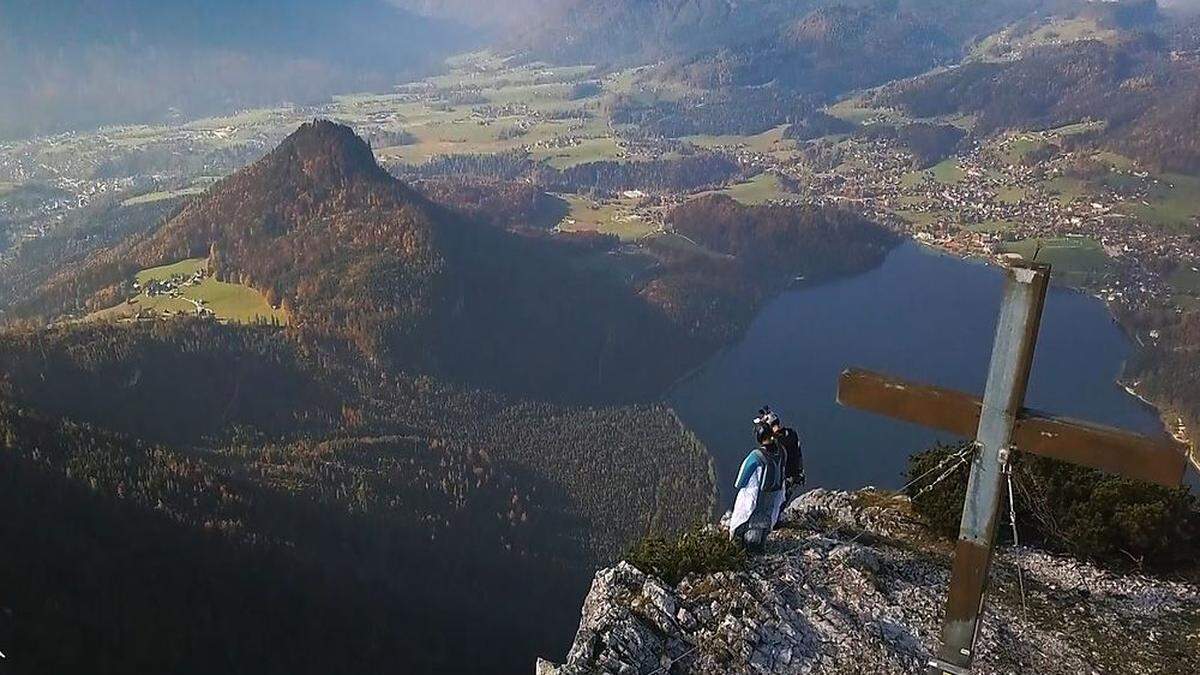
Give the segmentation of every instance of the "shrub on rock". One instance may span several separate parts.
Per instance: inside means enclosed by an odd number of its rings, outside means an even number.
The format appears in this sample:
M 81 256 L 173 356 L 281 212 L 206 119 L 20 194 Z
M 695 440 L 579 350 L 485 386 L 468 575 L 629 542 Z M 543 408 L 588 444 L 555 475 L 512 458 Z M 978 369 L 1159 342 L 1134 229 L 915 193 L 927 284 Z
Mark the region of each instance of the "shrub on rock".
M 745 551 L 729 539 L 725 533 L 712 527 L 697 526 L 675 538 L 669 538 L 651 535 L 636 543 L 624 558 L 644 573 L 652 574 L 673 585 L 689 575 L 741 569 L 746 561 Z
M 1170 489 L 1028 454 L 1017 454 L 1013 478 L 1018 524 L 1023 543 L 1036 543 L 1048 549 L 1063 551 L 1113 566 L 1136 566 L 1159 571 L 1200 570 L 1200 501 L 1185 488 Z M 945 472 L 940 469 L 908 488 L 914 510 L 935 534 L 951 539 L 957 536 L 966 489 L 969 465 L 962 465 L 931 490 L 922 489 Z M 907 481 L 921 476 L 964 447 L 940 445 L 909 457 Z M 1002 523 L 1007 523 L 1007 497 L 1002 495 Z M 1000 528 L 1000 538 L 1010 537 L 1007 527 Z

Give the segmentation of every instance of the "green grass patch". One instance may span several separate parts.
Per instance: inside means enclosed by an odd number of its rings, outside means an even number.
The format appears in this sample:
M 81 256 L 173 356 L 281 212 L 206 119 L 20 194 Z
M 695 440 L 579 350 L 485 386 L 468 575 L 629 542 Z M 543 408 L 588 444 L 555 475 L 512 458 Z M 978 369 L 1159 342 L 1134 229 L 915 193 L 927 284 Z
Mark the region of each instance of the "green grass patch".
M 909 189 L 917 187 L 927 179 L 930 175 L 925 171 L 912 171 L 902 175 L 900 179 L 900 184 L 902 188 Z
M 623 241 L 636 241 L 659 229 L 645 214 L 636 213 L 635 206 L 638 200 L 625 198 L 600 202 L 577 195 L 564 194 L 558 196 L 566 201 L 569 207 L 569 212 L 557 226 L 559 231 L 594 231 L 618 236 Z
M 871 106 L 861 98 L 849 98 L 828 107 L 823 111 L 829 115 L 853 124 L 860 125 L 874 121 L 880 121 L 888 123 L 898 123 L 909 121 L 908 117 L 898 111 L 888 108 L 880 108 Z
M 193 258 L 182 260 L 172 264 L 146 269 L 137 273 L 135 278 L 138 283 L 143 286 L 152 281 L 162 282 L 176 276 L 185 277 L 190 277 L 199 271 L 207 269 L 207 258 Z
M 1020 51 L 1043 45 L 1055 45 L 1076 42 L 1083 40 L 1094 40 L 1109 42 L 1116 40 L 1119 34 L 1115 31 L 1104 27 L 1091 17 L 1081 16 L 1069 18 L 1054 18 L 1031 30 L 1014 33 L 1011 27 L 1004 29 L 1000 32 L 990 35 L 978 43 L 970 54 L 970 58 L 981 60 L 1005 59 L 1015 51 Z
M 213 311 L 217 318 L 240 323 L 252 323 L 260 320 L 270 322 L 288 323 L 286 313 L 281 309 L 272 308 L 261 293 L 249 287 L 220 281 L 211 278 L 207 278 L 190 291 L 185 291 L 184 296 L 199 301 L 205 301 L 207 307 Z
M 1089 192 L 1086 182 L 1076 178 L 1064 176 L 1060 176 L 1044 181 L 1043 187 L 1049 194 L 1055 197 L 1064 204 L 1086 197 Z
M 1004 146 L 1000 154 L 1002 160 L 1009 164 L 1014 165 L 1020 164 L 1025 157 L 1030 153 L 1045 147 L 1046 143 L 1042 138 L 1032 134 L 1020 134 L 1011 138 Z
M 565 169 L 576 165 L 609 160 L 620 160 L 625 151 L 614 137 L 602 137 L 598 138 L 583 139 L 579 144 L 563 148 L 556 148 L 536 147 L 531 150 L 531 156 L 538 160 L 545 160 L 552 166 L 559 169 Z
M 949 158 L 933 166 L 930 170 L 935 180 L 944 184 L 951 184 L 960 182 L 966 175 L 959 165 L 956 158 Z
M 1072 136 L 1105 129 L 1108 124 L 1102 120 L 1090 120 L 1069 124 L 1047 130 L 1047 132 L 1059 137 Z
M 1115 31 L 1104 28 L 1093 18 L 1082 16 L 1072 18 L 1054 19 L 1025 36 L 1019 41 L 1021 46 L 1026 48 L 1037 45 L 1066 43 L 1089 39 L 1102 40 L 1100 41 L 1115 39 L 1117 35 Z
M 129 318 L 148 311 L 160 316 L 197 314 L 197 304 L 210 311 L 218 320 L 240 323 L 270 322 L 287 323 L 288 317 L 284 310 L 271 307 L 263 294 L 247 286 L 219 281 L 209 276 L 204 276 L 196 285 L 179 283 L 177 297 L 170 294 L 148 295 L 144 290 L 127 302 L 89 315 L 88 319 L 114 319 Z M 174 279 L 178 282 L 190 280 L 199 272 L 207 271 L 207 260 L 203 258 L 191 258 L 167 265 L 142 270 L 134 277 L 141 288 L 152 282 L 162 283 Z
M 202 194 L 208 188 L 200 186 L 193 186 L 177 190 L 165 191 L 157 191 L 129 198 L 122 201 L 122 206 L 131 206 L 141 204 L 151 203 L 181 197 Z
M 1188 295 L 1177 295 L 1171 295 L 1172 304 L 1185 311 L 1196 311 L 1200 310 L 1200 297 Z
M 909 172 L 901 176 L 900 181 L 901 187 L 910 189 L 918 186 L 927 180 L 931 179 L 942 184 L 952 184 L 960 182 L 966 175 L 959 165 L 957 159 L 952 157 L 942 161 L 926 170 Z
M 1200 264 L 1183 263 L 1168 277 L 1168 282 L 1177 293 L 1190 296 L 1200 296 Z
M 480 93 L 493 105 L 513 104 L 512 108 L 500 113 L 479 104 L 447 105 L 435 98 L 388 103 L 375 112 L 395 116 L 395 126 L 413 135 L 415 142 L 401 146 L 375 149 L 380 159 L 420 165 L 437 156 L 464 154 L 493 154 L 515 150 L 528 150 L 533 159 L 544 160 L 559 169 L 589 162 L 624 159 L 625 151 L 602 117 L 596 114 L 596 100 L 567 100 L 572 83 L 592 74 L 591 66 L 552 68 L 539 63 L 506 69 L 486 55 L 462 61 L 464 70 L 428 80 L 437 87 L 465 87 Z M 541 113 L 579 112 L 582 118 L 549 119 Z M 525 128 L 525 134 L 510 134 L 517 127 Z M 569 145 L 558 141 L 566 140 L 579 141 Z M 590 118 L 582 115 L 586 112 L 594 113 Z
M 1012 231 L 1017 227 L 1017 223 L 1009 220 L 999 219 L 990 219 L 979 223 L 970 225 L 966 228 L 971 231 L 997 234 L 1001 234 Z
M 1159 182 L 1150 187 L 1146 203 L 1138 202 L 1123 204 L 1120 210 L 1145 222 L 1171 232 L 1186 232 L 1191 230 L 1193 224 L 1200 215 L 1200 178 L 1175 174 L 1160 176 Z
M 755 176 L 748 181 L 736 184 L 720 190 L 701 193 L 697 196 L 712 194 L 724 194 L 743 204 L 750 205 L 759 205 L 768 203 L 772 201 L 795 197 L 797 196 L 786 191 L 779 177 L 775 173 L 764 172 Z
M 1130 172 L 1138 170 L 1138 166 L 1135 160 L 1120 154 L 1109 151 L 1101 151 L 1094 154 L 1092 158 L 1096 161 L 1120 172 Z
M 1064 237 L 1060 238 L 1035 238 L 1001 244 L 1000 253 L 1016 253 L 1027 259 L 1051 264 L 1054 279 L 1072 285 L 1079 285 L 1102 278 L 1112 271 L 1112 261 L 1097 241 L 1084 237 Z
M 909 222 L 917 225 L 926 226 L 934 224 L 940 220 L 944 220 L 951 215 L 947 212 L 938 210 L 916 209 L 899 209 L 893 212 Z
M 732 147 L 743 147 L 754 152 L 769 153 L 780 151 L 789 151 L 795 148 L 795 142 L 783 137 L 788 125 L 781 125 L 760 134 L 747 136 L 739 135 L 707 135 L 689 136 L 679 139 L 699 147 L 709 149 L 714 149 Z
M 997 199 L 1002 202 L 1008 204 L 1014 204 L 1019 203 L 1028 198 L 1028 193 L 1025 188 L 1005 185 L 998 188 L 996 194 Z

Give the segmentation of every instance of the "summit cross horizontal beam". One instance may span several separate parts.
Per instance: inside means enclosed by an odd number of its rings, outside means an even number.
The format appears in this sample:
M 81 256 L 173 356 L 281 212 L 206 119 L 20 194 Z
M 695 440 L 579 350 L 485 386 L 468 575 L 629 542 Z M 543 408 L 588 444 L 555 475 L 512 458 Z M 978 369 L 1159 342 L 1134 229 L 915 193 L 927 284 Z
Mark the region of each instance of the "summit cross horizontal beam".
M 1169 487 L 1179 486 L 1182 482 L 1187 463 L 1186 455 L 1178 444 L 1166 438 L 1157 439 L 1101 425 L 1060 417 L 1023 407 L 1017 415 L 1013 433 L 1013 444 L 1023 451 Z M 983 402 L 973 395 L 956 390 L 916 383 L 860 369 L 847 369 L 840 376 L 837 401 L 843 405 L 970 438 L 976 435 Z

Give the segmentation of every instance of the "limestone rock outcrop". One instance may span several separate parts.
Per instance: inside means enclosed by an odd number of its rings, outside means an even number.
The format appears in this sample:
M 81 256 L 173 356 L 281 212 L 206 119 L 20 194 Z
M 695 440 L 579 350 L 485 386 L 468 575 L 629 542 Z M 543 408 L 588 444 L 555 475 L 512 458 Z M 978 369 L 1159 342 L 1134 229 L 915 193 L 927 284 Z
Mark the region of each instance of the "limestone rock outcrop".
M 564 665 L 538 662 L 540 675 L 573 675 L 585 673 L 919 673 L 935 648 L 949 573 L 949 546 L 930 538 L 910 516 L 906 499 L 868 490 L 851 493 L 812 490 L 790 503 L 766 550 L 741 570 L 690 576 L 673 587 L 625 562 L 598 572 L 583 607 L 581 625 Z M 1200 587 L 1188 583 L 1113 573 L 1074 559 L 1023 548 L 998 551 L 976 662 L 976 673 L 1188 673 L 1200 663 Z

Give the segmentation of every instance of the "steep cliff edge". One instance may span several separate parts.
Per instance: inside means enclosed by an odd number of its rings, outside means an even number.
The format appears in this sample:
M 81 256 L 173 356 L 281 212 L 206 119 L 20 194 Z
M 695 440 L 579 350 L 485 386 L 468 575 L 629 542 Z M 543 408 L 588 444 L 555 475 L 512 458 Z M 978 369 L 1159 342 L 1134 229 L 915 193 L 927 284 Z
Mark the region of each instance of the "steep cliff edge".
M 851 493 L 817 490 L 809 491 L 789 505 L 764 554 L 752 558 L 743 570 L 688 576 L 674 588 L 624 562 L 598 572 L 583 607 L 581 625 L 564 665 L 538 662 L 538 675 L 570 675 L 589 673 L 918 673 L 936 645 L 948 577 L 949 547 L 933 540 L 909 515 L 907 500 L 867 490 Z M 1003 549 L 997 555 L 976 665 L 976 673 L 1186 673 L 1200 660 L 1200 588 L 1194 584 L 1109 572 L 1083 562 L 1030 549 Z M 1018 565 L 1024 580 L 1024 610 L 1017 574 Z

